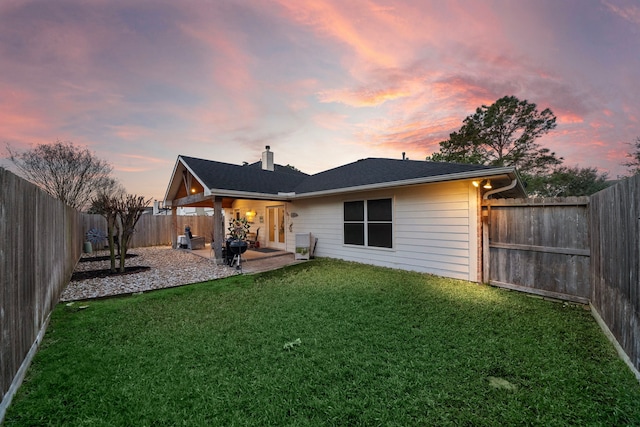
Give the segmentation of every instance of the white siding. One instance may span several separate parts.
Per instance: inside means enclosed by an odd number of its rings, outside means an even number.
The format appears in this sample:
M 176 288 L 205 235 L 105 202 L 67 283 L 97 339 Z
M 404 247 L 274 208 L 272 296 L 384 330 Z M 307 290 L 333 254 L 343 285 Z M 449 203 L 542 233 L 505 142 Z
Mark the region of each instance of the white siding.
M 388 267 L 430 273 L 448 277 L 477 281 L 477 190 L 467 181 L 461 182 L 430 184 L 394 189 L 312 199 L 295 200 L 288 208 L 289 213 L 297 213 L 297 217 L 288 217 L 292 233 L 311 232 L 318 241 L 316 256 L 335 258 Z M 343 201 L 360 199 L 393 198 L 393 249 L 343 245 Z

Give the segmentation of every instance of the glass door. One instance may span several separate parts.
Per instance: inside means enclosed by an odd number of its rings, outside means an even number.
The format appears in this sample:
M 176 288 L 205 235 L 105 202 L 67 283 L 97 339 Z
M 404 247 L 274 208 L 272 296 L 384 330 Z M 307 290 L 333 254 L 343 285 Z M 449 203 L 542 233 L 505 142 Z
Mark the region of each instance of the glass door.
M 285 231 L 284 206 L 275 206 L 273 207 L 267 207 L 268 246 L 274 248 L 281 249 L 285 249 Z

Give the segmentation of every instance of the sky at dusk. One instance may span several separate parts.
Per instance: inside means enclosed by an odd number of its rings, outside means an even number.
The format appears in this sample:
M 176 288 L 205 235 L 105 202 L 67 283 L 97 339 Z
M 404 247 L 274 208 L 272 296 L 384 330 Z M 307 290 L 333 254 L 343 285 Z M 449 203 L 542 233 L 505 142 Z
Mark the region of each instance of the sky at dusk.
M 307 173 L 315 173 L 368 157 L 401 158 L 403 151 L 411 160 L 423 160 L 478 107 L 510 94 L 538 105 L 538 109 L 550 108 L 557 117 L 557 128 L 537 141 L 563 157 L 567 166 L 595 167 L 613 177 L 626 173 L 625 156 L 640 133 L 640 0 L 461 0 L 457 1 L 379 0 L 183 0 L 93 0 L 1 0 L 0 9 L 0 153 L 6 157 L 5 144 L 22 151 L 36 144 L 62 140 L 88 146 L 95 154 L 113 165 L 115 175 L 129 192 L 162 200 L 178 154 L 237 164 L 258 161 L 265 145 L 270 145 L 277 164 L 290 164 Z

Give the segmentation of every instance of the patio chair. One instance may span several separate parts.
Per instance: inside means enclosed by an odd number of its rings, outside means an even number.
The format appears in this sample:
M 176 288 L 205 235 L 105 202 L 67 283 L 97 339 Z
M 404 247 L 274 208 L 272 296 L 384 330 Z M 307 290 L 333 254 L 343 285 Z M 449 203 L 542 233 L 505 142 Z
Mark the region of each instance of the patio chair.
M 255 235 L 253 238 L 247 239 L 249 249 L 253 249 L 259 247 L 259 242 L 258 244 L 259 238 L 259 232 L 260 228 L 259 227 L 256 231 Z

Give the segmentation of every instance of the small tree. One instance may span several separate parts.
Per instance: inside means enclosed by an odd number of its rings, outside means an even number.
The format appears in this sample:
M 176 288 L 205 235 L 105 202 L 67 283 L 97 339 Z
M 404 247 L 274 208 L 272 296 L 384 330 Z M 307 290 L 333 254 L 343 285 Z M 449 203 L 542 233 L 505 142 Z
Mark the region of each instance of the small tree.
M 640 174 L 640 137 L 637 137 L 634 143 L 629 143 L 633 147 L 631 153 L 627 153 L 626 155 L 630 160 L 622 164 L 627 167 L 632 175 Z
M 490 165 L 495 166 L 515 166 L 523 175 L 533 175 L 546 172 L 552 167 L 562 163 L 562 159 L 546 148 L 542 148 L 534 141 L 556 127 L 556 118 L 549 108 L 539 112 L 535 104 L 520 100 L 514 96 L 505 96 L 489 106 L 484 105 L 476 109 L 476 113 L 464 119 L 463 124 L 459 131 L 451 133 L 448 140 L 440 142 L 440 151 L 427 158 L 426 160 Z
M 145 200 L 145 197 L 128 194 L 118 199 L 117 207 L 117 214 L 120 220 L 121 227 L 120 244 L 120 272 L 124 272 L 126 255 L 130 240 L 135 230 L 135 226 L 146 208 L 152 199 Z
M 57 141 L 52 144 L 40 144 L 29 150 L 22 152 L 17 152 L 8 145 L 9 159 L 13 162 L 24 177 L 50 194 L 73 208 L 81 210 L 87 208 L 93 198 L 100 193 L 111 193 L 118 185 L 117 181 L 110 176 L 112 168 L 109 163 L 96 157 L 88 148 L 80 148 L 69 142 Z
M 106 219 L 107 225 L 107 236 L 109 244 L 111 263 L 110 269 L 112 273 L 116 272 L 114 236 L 119 236 L 118 215 L 119 201 L 119 197 L 114 196 L 102 193 L 93 199 L 91 209 L 96 213 L 101 215 Z

